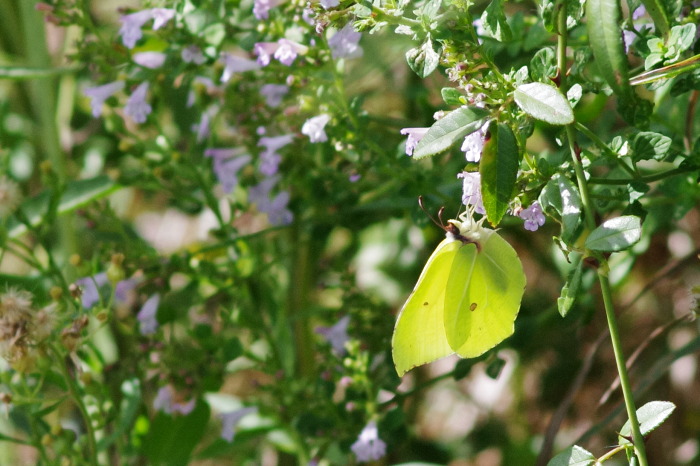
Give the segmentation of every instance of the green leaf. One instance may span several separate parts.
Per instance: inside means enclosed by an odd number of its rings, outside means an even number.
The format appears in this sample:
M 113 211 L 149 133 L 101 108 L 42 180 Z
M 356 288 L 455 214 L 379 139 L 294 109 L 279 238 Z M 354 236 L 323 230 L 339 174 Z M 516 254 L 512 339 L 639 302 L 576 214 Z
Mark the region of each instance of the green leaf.
M 645 437 L 654 430 L 666 420 L 672 413 L 676 407 L 673 403 L 666 401 L 652 401 L 644 405 L 636 411 L 641 433 Z M 628 419 L 619 432 L 619 445 L 628 445 L 631 443 L 627 438 L 632 437 L 631 424 Z
M 446 115 L 431 126 L 424 136 L 417 145 L 413 153 L 413 158 L 418 159 L 428 156 L 434 155 L 447 149 L 454 143 L 469 134 L 479 129 L 483 124 L 485 118 L 490 114 L 487 110 L 477 107 L 461 107 Z
M 572 266 L 570 270 L 560 296 L 557 300 L 558 311 L 562 317 L 565 317 L 572 308 L 581 287 L 583 272 L 583 266 L 582 255 L 577 253 L 571 253 L 569 257 L 572 257 Z
M 596 460 L 592 453 L 579 446 L 575 445 L 557 455 L 548 462 L 546 466 L 589 466 L 594 464 Z
M 671 138 L 659 133 L 651 132 L 641 132 L 634 136 L 632 144 L 634 159 L 637 160 L 648 160 L 650 159 L 661 160 L 667 156 L 672 142 Z
M 457 89 L 449 87 L 441 88 L 441 95 L 444 101 L 447 105 L 454 106 L 458 106 L 462 105 L 462 101 L 459 99 L 463 95 Z
M 669 23 L 664 6 L 661 0 L 641 0 L 647 12 L 654 22 L 656 30 L 663 35 L 666 35 L 669 29 Z
M 536 119 L 555 125 L 565 125 L 574 122 L 574 114 L 568 99 L 555 87 L 545 84 L 537 82 L 520 85 L 514 92 L 514 98 L 519 107 L 526 113 Z
M 58 204 L 57 213 L 62 214 L 71 212 L 122 188 L 106 176 L 99 176 L 94 178 L 70 182 L 66 187 Z M 52 202 L 51 198 L 53 194 L 49 189 L 23 202 L 19 208 L 32 226 L 38 225 L 49 208 Z M 11 217 L 8 222 L 8 235 L 13 238 L 18 236 L 26 231 L 26 226 L 15 217 Z
M 125 380 L 121 385 L 121 390 L 123 397 L 120 404 L 119 417 L 116 429 L 106 436 L 100 439 L 97 446 L 98 451 L 103 451 L 110 447 L 121 435 L 128 433 L 133 425 L 142 403 L 142 393 L 139 379 L 133 379 Z
M 515 185 L 519 163 L 519 151 L 516 139 L 510 127 L 504 124 L 492 124 L 489 129 L 479 165 L 481 177 L 481 186 L 483 202 L 488 220 L 495 228 L 506 213 L 509 203 L 512 199 L 513 189 Z
M 562 228 L 561 239 L 567 244 L 571 245 L 578 235 L 578 229 L 581 222 L 581 199 L 576 185 L 566 177 L 562 175 L 556 174 L 545 186 L 541 192 L 538 200 L 544 211 L 552 215 L 553 210 L 561 220 Z
M 546 47 L 539 50 L 533 57 L 530 62 L 530 66 L 529 70 L 533 81 L 548 82 L 552 78 L 556 76 L 557 72 L 556 56 L 553 48 Z
M 587 248 L 595 251 L 608 252 L 617 252 L 628 248 L 637 242 L 641 236 L 641 228 L 640 217 L 629 215 L 609 219 L 595 229 L 587 238 L 585 244 Z
M 586 13 L 589 41 L 597 65 L 603 77 L 615 93 L 630 97 L 632 92 L 629 82 L 628 69 L 628 64 L 622 41 L 622 32 L 619 26 L 620 14 L 618 0 L 588 0 L 586 4 Z
M 501 0 L 492 0 L 488 7 L 484 11 L 481 17 L 482 26 L 488 35 L 501 42 L 506 42 L 512 40 L 512 33 L 505 16 L 503 9 L 503 5 Z
M 439 63 L 440 54 L 434 50 L 432 41 L 429 36 L 426 41 L 419 47 L 413 48 L 406 53 L 406 59 L 411 69 L 422 78 L 425 78 L 433 72 L 437 67 Z
M 200 399 L 191 413 L 187 415 L 170 415 L 160 412 L 156 415 L 151 424 L 148 434 L 143 442 L 143 452 L 149 459 L 152 464 L 186 465 L 194 449 L 206 431 L 206 426 L 210 416 L 210 409 L 206 402 Z

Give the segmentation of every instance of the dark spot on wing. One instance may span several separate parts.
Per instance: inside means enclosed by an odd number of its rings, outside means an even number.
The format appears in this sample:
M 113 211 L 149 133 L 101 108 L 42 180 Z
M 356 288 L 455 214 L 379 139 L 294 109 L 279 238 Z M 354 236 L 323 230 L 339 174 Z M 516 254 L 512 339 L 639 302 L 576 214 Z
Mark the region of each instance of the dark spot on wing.
M 429 304 L 427 301 L 423 303 L 424 306 L 428 306 Z
M 477 307 L 477 303 L 472 303 L 470 306 L 470 311 L 472 311 L 476 310 Z

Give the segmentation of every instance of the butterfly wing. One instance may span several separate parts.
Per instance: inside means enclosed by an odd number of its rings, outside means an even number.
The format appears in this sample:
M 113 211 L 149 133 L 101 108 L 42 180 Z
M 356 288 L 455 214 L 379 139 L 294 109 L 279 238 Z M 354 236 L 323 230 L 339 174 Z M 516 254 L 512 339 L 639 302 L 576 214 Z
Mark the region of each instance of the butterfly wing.
M 519 310 L 525 284 L 525 277 L 521 263 L 512 247 L 494 231 L 480 241 L 481 250 L 470 244 L 465 244 L 457 253 L 452 265 L 446 287 L 445 307 L 444 311 L 446 338 L 451 349 L 461 356 L 467 358 L 480 356 L 514 333 L 514 322 Z
M 447 342 L 445 334 L 444 309 L 446 284 L 455 258 L 462 244 L 460 241 L 444 241 L 440 243 L 427 262 L 413 291 L 399 313 L 392 338 L 392 354 L 397 373 L 401 376 L 410 369 L 454 353 Z

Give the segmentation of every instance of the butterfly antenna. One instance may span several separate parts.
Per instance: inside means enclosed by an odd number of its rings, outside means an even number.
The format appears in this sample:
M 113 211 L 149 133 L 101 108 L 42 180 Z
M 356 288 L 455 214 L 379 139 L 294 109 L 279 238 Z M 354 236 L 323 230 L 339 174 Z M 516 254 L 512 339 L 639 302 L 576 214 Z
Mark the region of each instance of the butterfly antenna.
M 420 207 L 429 218 L 438 226 L 443 229 L 445 229 L 445 226 L 442 220 L 442 214 L 444 210 L 444 206 L 439 209 L 438 213 L 438 217 L 440 221 L 440 222 L 436 221 L 436 219 L 428 212 L 424 206 L 423 201 L 422 195 L 418 197 L 418 202 Z

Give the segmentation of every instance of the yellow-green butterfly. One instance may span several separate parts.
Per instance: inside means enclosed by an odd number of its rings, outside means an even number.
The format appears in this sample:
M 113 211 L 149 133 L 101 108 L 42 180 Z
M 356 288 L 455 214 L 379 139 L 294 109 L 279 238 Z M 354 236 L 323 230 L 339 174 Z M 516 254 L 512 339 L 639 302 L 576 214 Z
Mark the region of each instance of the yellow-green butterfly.
M 526 281 L 521 262 L 512 247 L 493 230 L 482 226 L 483 220 L 474 221 L 470 212 L 465 212 L 456 220 L 449 220 L 446 227 L 446 239 L 441 242 L 428 260 L 413 291 L 399 313 L 392 340 L 393 359 L 399 377 L 415 367 L 455 353 L 464 358 L 478 357 L 514 333 L 514 320 L 518 313 Z

